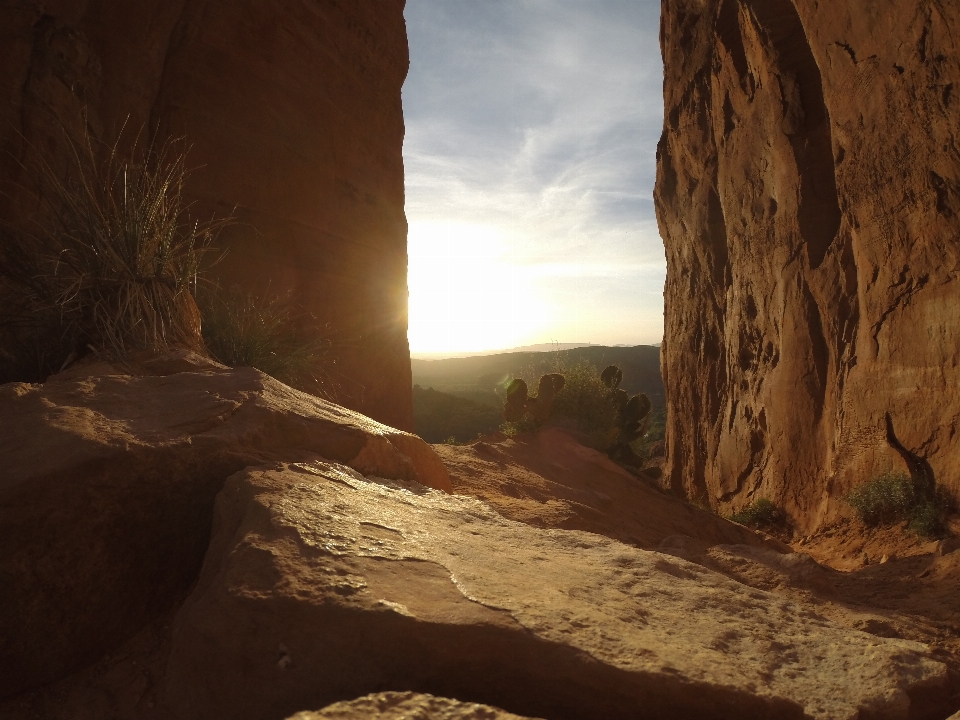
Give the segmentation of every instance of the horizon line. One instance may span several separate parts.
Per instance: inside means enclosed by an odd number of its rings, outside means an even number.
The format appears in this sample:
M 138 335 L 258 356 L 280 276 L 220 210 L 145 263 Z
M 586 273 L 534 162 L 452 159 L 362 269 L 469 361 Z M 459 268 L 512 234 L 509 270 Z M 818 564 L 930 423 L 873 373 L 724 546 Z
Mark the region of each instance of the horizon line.
M 541 343 L 507 348 L 471 351 L 448 351 L 426 352 L 410 351 L 411 360 L 432 360 L 455 359 L 513 353 L 528 352 L 548 352 L 589 347 L 610 347 L 621 348 L 647 346 L 652 347 L 659 347 L 662 343 L 622 343 L 606 345 L 601 343 L 582 342 L 584 343 Z

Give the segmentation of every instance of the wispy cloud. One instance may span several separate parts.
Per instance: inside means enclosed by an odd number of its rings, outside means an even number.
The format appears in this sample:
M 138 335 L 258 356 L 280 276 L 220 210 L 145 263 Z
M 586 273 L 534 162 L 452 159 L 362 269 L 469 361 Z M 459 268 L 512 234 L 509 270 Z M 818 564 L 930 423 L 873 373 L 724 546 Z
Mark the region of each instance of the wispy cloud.
M 509 244 L 509 262 L 527 268 L 542 297 L 557 305 L 550 321 L 530 342 L 554 339 L 577 341 L 599 327 L 596 318 L 620 318 L 604 325 L 605 336 L 592 338 L 597 342 L 654 342 L 662 335 L 663 248 L 657 233 L 652 202 L 656 144 L 662 124 L 661 69 L 658 46 L 659 0 L 408 0 L 406 13 L 411 52 L 411 71 L 404 89 L 407 213 L 411 223 L 411 264 L 416 260 L 417 227 L 439 223 L 494 227 Z M 478 242 L 449 234 L 448 243 Z M 571 279 L 578 279 L 576 298 L 570 298 Z

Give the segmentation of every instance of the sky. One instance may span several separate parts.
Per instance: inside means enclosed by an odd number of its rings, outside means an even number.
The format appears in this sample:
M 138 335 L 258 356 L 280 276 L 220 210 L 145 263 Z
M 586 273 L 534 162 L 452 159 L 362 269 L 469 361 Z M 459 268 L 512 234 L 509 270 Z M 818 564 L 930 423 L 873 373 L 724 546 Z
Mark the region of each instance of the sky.
M 662 340 L 665 261 L 654 212 L 655 153 L 662 126 L 662 67 L 658 43 L 660 0 L 407 0 L 405 14 L 412 63 L 404 87 L 406 210 L 409 227 L 409 338 L 412 354 L 473 352 L 543 343 L 654 344 Z

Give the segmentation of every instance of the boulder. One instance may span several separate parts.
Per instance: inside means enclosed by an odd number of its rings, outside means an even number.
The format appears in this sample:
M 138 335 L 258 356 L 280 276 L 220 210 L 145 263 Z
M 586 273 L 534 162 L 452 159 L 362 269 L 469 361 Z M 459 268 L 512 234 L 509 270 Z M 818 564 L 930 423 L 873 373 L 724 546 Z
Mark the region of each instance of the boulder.
M 335 703 L 318 712 L 302 712 L 293 716 L 287 720 L 365 720 L 369 718 L 383 720 L 531 720 L 484 705 L 462 702 L 423 694 L 409 693 L 386 692 L 369 695 L 353 701 Z
M 416 483 L 365 476 L 344 465 L 316 458 L 247 468 L 230 477 L 217 500 L 212 539 L 197 586 L 176 615 L 167 672 L 166 702 L 180 719 L 268 720 L 384 689 L 422 692 L 495 706 L 523 715 L 556 718 L 812 718 L 853 720 L 858 717 L 909 718 L 913 699 L 945 693 L 949 672 L 922 643 L 874 636 L 835 625 L 804 605 L 747 586 L 680 558 L 640 549 L 588 532 L 536 528 L 506 519 L 477 499 L 432 491 Z
M 833 4 L 816 0 L 673 0 L 663 5 L 664 129 L 659 146 L 655 205 L 666 252 L 665 329 L 661 358 L 667 395 L 667 482 L 674 491 L 693 497 L 706 494 L 727 513 L 763 496 L 783 506 L 804 534 L 851 512 L 841 500 L 855 485 L 885 471 L 906 471 L 922 483 L 937 483 L 960 499 L 960 385 L 957 239 L 960 234 L 960 158 L 955 137 L 960 121 L 960 4 L 919 0 L 857 0 Z
M 57 678 L 104 653 L 182 597 L 196 577 L 207 548 L 215 498 L 229 474 L 281 455 L 289 461 L 304 453 L 319 455 L 366 472 L 450 491 L 449 477 L 441 462 L 422 440 L 320 399 L 294 390 L 253 369 L 230 370 L 196 358 L 178 357 L 139 364 L 133 376 L 104 363 L 75 368 L 40 385 L 10 384 L 0 386 L 0 586 L 0 696 L 6 696 Z

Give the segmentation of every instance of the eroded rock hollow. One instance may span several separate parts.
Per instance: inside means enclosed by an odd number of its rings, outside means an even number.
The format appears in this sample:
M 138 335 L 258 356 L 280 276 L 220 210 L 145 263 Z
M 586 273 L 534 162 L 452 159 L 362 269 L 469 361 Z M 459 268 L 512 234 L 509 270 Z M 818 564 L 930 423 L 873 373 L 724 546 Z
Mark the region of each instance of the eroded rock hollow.
M 188 197 L 197 216 L 234 214 L 239 222 L 220 237 L 227 256 L 214 270 L 225 287 L 236 283 L 263 293 L 293 290 L 293 300 L 333 336 L 343 375 L 338 401 L 394 426 L 412 430 L 411 383 L 406 328 L 406 240 L 402 156 L 403 123 L 400 91 L 409 65 L 402 0 L 361 0 L 282 3 L 226 0 L 26 2 L 0 4 L 0 186 L 0 221 L 22 220 L 23 164 L 31 146 L 45 152 L 63 141 L 63 127 L 74 129 L 85 111 L 89 133 L 107 143 L 141 134 L 141 140 L 183 137 L 190 148 Z
M 958 394 L 960 211 L 960 154 L 955 137 L 960 123 L 960 5 L 929 0 L 829 3 L 812 0 L 664 0 L 661 41 L 665 64 L 665 127 L 658 151 L 657 213 L 667 255 L 666 318 L 662 364 L 668 395 L 668 478 L 673 490 L 729 510 L 762 496 L 783 505 L 801 528 L 812 529 L 841 511 L 839 499 L 854 485 L 884 471 L 904 471 L 960 496 L 960 398 Z

